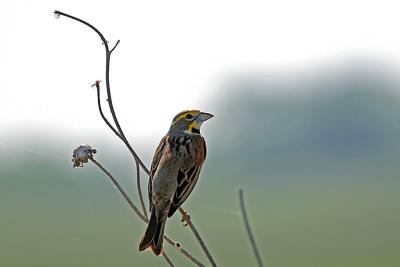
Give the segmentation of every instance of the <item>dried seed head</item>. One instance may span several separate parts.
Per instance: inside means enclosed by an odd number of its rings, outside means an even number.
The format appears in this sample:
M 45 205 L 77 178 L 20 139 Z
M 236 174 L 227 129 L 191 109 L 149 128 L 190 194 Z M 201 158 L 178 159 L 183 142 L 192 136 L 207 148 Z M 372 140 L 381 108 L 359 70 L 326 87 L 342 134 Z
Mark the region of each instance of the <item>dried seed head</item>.
M 89 157 L 93 157 L 93 153 L 94 155 L 97 151 L 88 145 L 79 145 L 73 152 L 73 158 L 72 160 L 74 164 L 73 165 L 74 169 L 76 167 L 83 167 L 83 163 L 87 163 L 89 158 Z

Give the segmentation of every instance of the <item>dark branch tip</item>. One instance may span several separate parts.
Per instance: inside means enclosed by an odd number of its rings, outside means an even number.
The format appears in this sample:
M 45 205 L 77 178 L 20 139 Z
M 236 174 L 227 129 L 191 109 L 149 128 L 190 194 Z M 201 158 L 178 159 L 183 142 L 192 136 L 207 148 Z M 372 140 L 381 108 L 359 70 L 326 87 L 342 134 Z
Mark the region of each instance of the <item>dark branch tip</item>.
M 101 82 L 101 80 L 96 80 L 95 83 L 92 84 L 91 87 L 95 87 L 96 86 L 99 90 L 99 86 Z
M 61 13 L 59 11 L 55 10 L 53 14 L 54 14 L 55 19 L 59 19 L 61 15 Z
M 85 21 L 78 18 L 62 12 L 55 10 L 54 14 L 58 19 L 61 15 L 69 18 L 79 22 L 89 27 L 97 33 L 101 39 L 103 43 L 102 43 L 106 48 L 106 54 L 107 58 L 106 63 L 107 75 L 106 73 L 107 87 L 107 94 L 108 96 L 107 101 L 109 105 L 111 113 L 119 131 L 113 130 L 128 147 L 131 151 L 134 157 L 140 164 L 140 165 L 148 175 L 149 171 L 145 166 L 127 141 L 124 135 L 116 117 L 112 103 L 111 95 L 109 85 L 109 81 L 108 77 L 109 71 L 109 61 L 111 52 L 115 49 L 119 42 L 119 40 L 111 51 L 108 48 L 108 41 L 104 37 L 101 32 L 92 25 Z M 93 149 L 91 149 L 89 145 L 90 151 L 83 151 L 87 154 L 83 158 L 83 162 L 75 161 L 78 156 L 75 152 L 73 156 L 74 167 L 79 167 L 84 165 L 82 164 L 90 160 L 100 168 L 113 182 L 125 199 L 130 205 L 131 207 L 142 220 L 147 221 L 146 217 L 142 215 L 132 202 L 126 193 L 122 189 L 118 184 L 118 182 L 112 177 L 110 173 L 106 170 L 94 159 L 92 154 L 97 152 Z M 169 243 L 178 249 L 184 255 L 188 258 L 198 266 L 206 266 L 199 261 L 182 248 L 180 243 L 176 243 L 171 240 L 165 236 Z M 203 247 L 201 238 L 195 235 L 202 247 L 208 258 L 209 254 L 206 248 Z M 212 262 L 214 262 L 211 258 L 212 266 L 217 266 Z M 98 90 L 98 98 L 99 100 L 100 90 Z M 99 85 L 98 83 L 94 83 L 95 86 Z M 173 265 L 171 262 L 170 264 L 172 267 Z
M 114 46 L 111 50 L 110 53 L 112 53 L 118 45 L 120 42 L 120 40 L 117 40 L 116 44 Z

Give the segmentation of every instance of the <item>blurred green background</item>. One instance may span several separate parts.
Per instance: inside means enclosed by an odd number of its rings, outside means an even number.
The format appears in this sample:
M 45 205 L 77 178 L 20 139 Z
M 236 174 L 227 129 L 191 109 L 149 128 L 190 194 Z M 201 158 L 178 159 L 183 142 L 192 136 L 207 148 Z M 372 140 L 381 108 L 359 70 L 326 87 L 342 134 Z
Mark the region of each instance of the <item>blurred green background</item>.
M 309 70 L 293 74 L 262 72 L 233 74 L 206 105 L 216 116 L 202 128 L 208 144 L 208 157 L 197 188 L 183 207 L 187 209 L 220 266 L 255 266 L 256 262 L 252 254 L 239 212 L 237 190 L 243 187 L 251 223 L 261 252 L 267 265 L 272 267 L 303 266 L 339 267 L 400 266 L 400 181 L 398 176 L 400 172 L 400 109 L 399 84 L 396 72 L 371 64 L 345 64 L 338 68 Z M 145 228 L 104 175 L 92 164 L 74 170 L 70 161 L 72 150 L 80 143 L 87 143 L 98 149 L 97 159 L 116 176 L 131 194 L 135 196 L 134 167 L 127 151 L 111 132 L 106 136 L 39 130 L 28 133 L 22 128 L 14 133 L 2 129 L 0 157 L 0 266 L 166 266 L 162 258 L 137 251 L 138 242 Z M 167 224 L 167 233 L 204 262 L 206 261 L 188 228 L 183 228 L 177 215 Z M 137 144 L 132 136 L 133 144 L 148 166 L 155 148 L 143 143 Z M 178 266 L 192 266 L 189 262 L 167 244 L 164 249 Z M 143 189 L 147 181 L 143 175 Z

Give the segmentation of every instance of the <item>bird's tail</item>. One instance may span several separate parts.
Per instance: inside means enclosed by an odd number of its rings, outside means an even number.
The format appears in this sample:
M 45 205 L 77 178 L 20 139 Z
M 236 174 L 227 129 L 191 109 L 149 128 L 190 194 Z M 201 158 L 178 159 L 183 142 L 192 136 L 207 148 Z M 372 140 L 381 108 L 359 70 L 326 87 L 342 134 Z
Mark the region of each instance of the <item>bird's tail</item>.
M 162 247 L 163 243 L 164 229 L 167 217 L 168 216 L 163 216 L 161 211 L 160 218 L 157 217 L 154 206 L 151 213 L 150 218 L 146 231 L 139 244 L 139 251 L 143 251 L 148 249 L 152 250 L 155 255 L 161 255 L 163 251 Z

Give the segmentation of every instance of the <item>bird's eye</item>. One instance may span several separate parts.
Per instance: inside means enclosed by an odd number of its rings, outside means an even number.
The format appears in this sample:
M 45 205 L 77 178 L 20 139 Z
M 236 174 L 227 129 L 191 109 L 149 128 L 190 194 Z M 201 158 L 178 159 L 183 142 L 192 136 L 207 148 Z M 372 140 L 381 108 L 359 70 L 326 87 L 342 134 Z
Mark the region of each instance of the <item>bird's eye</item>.
M 188 120 L 189 120 L 193 119 L 193 115 L 189 114 L 188 114 L 184 117 Z

